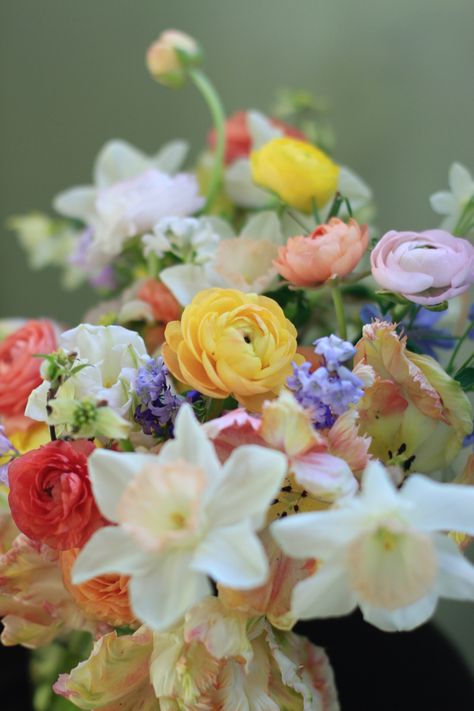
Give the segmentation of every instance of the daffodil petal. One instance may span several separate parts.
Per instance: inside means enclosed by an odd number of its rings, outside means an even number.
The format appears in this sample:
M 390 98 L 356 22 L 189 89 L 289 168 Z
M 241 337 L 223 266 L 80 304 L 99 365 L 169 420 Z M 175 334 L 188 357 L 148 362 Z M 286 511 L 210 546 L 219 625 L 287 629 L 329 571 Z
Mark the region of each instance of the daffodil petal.
M 123 529 L 118 526 L 107 526 L 96 531 L 83 548 L 77 558 L 72 571 L 72 580 L 73 584 L 79 584 L 99 575 L 110 573 L 132 574 L 146 570 L 149 565 L 149 557 L 147 553 L 143 552 Z

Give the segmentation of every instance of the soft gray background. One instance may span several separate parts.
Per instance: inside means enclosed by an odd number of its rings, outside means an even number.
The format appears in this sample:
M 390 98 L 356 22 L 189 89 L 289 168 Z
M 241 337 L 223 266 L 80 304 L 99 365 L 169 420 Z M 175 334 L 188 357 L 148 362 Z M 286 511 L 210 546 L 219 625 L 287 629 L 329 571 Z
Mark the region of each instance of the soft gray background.
M 3 228 L 7 215 L 37 209 L 47 211 L 53 194 L 66 187 L 90 181 L 92 161 L 105 140 L 121 136 L 150 153 L 172 137 L 187 137 L 197 148 L 208 129 L 208 116 L 192 87 L 176 93 L 155 85 L 144 70 L 144 50 L 163 28 L 177 27 L 194 35 L 205 45 L 208 71 L 220 89 L 228 112 L 249 106 L 264 110 L 272 103 L 277 86 L 304 87 L 330 98 L 338 140 L 336 158 L 358 171 L 376 191 L 381 229 L 436 227 L 438 220 L 429 207 L 428 195 L 447 185 L 447 170 L 454 158 L 474 167 L 473 132 L 474 0 L 248 0 L 0 0 L 0 79 L 1 83 L 0 138 L 0 228 L 1 240 L 0 316 L 52 314 L 74 324 L 94 298 L 85 291 L 65 294 L 59 290 L 56 272 L 30 273 L 12 235 Z M 473 606 L 441 604 L 438 619 L 474 664 Z

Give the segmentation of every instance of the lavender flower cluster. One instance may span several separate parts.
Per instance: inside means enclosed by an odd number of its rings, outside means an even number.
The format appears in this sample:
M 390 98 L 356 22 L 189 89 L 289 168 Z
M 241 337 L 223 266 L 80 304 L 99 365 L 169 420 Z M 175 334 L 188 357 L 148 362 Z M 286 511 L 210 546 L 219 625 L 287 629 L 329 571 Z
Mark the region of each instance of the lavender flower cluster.
M 323 357 L 324 364 L 311 372 L 311 364 L 307 362 L 300 366 L 293 365 L 293 375 L 287 381 L 288 386 L 294 393 L 297 400 L 303 407 L 311 412 L 314 426 L 319 429 L 331 428 L 339 415 L 343 414 L 351 404 L 355 404 L 364 394 L 362 381 L 342 364 L 355 355 L 355 347 L 349 342 L 345 341 L 334 335 L 318 339 L 314 343 L 315 353 Z
M 134 413 L 134 419 L 142 428 L 145 434 L 152 435 L 160 438 L 172 436 L 173 426 L 177 413 L 185 398 L 175 393 L 169 377 L 169 372 L 162 358 L 154 359 L 150 358 L 147 364 L 138 369 L 135 385 L 136 395 L 139 402 Z

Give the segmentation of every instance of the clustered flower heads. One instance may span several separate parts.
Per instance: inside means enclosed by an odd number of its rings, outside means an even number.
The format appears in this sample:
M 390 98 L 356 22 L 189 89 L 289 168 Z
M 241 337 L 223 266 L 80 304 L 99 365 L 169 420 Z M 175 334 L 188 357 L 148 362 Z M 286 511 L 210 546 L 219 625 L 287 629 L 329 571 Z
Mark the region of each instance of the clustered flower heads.
M 79 326 L 65 331 L 48 319 L 0 322 L 0 611 L 3 643 L 39 648 L 61 639 L 61 676 L 41 692 L 61 695 L 78 708 L 231 711 L 238 709 L 338 711 L 333 672 L 324 651 L 291 631 L 298 620 L 346 615 L 358 607 L 368 622 L 388 632 L 413 629 L 431 617 L 440 598 L 474 601 L 474 567 L 462 553 L 474 535 L 474 455 L 468 455 L 473 435 L 473 356 L 466 347 L 474 331 L 468 293 L 474 281 L 474 249 L 468 240 L 474 226 L 474 184 L 467 169 L 455 163 L 450 172 L 450 191 L 434 195 L 431 204 L 446 217 L 440 230 L 389 232 L 376 242 L 371 189 L 349 169 L 334 162 L 323 140 L 317 101 L 286 95 L 281 120 L 250 109 L 226 118 L 219 97 L 202 69 L 202 52 L 194 38 L 174 29 L 163 33 L 149 49 L 146 62 L 153 79 L 169 88 L 195 85 L 210 106 L 214 125 L 195 164 L 183 168 L 189 146 L 173 140 L 151 156 L 123 141 L 111 141 L 98 153 L 91 186 L 66 189 L 53 202 L 59 217 L 28 215 L 11 220 L 33 266 L 60 265 L 70 286 L 86 280 L 102 299 Z M 81 631 L 96 640 L 89 657 L 70 670 L 68 644 L 78 653 L 73 631 Z

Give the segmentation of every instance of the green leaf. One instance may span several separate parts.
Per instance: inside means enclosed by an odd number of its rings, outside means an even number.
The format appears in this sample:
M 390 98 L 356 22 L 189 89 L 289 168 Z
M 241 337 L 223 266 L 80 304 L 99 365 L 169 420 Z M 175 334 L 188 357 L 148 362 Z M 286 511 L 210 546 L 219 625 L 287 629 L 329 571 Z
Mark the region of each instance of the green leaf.
M 435 305 L 424 305 L 424 308 L 430 311 L 438 312 L 447 310 L 449 305 L 447 300 Z
M 462 388 L 465 392 L 469 392 L 474 391 L 474 367 L 466 367 L 457 372 L 455 376 L 454 375 L 455 380 L 459 382 Z

